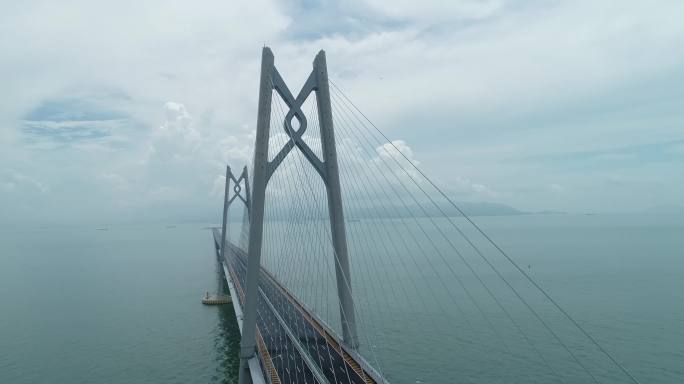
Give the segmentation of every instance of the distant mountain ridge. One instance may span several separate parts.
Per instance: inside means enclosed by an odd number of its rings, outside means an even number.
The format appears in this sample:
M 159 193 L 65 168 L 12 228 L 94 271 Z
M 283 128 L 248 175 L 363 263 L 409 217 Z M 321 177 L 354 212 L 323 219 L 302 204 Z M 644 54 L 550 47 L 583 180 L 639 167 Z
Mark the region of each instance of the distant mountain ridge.
M 366 201 L 363 205 L 349 204 L 344 205 L 345 218 L 352 221 L 364 219 L 423 217 L 441 217 L 445 215 L 452 217 L 462 216 L 458 209 L 446 202 L 436 205 L 429 201 L 425 201 L 399 204 L 395 202 L 391 203 L 380 203 L 373 201 Z M 522 211 L 503 203 L 483 202 L 455 202 L 462 212 L 469 216 L 505 216 L 539 214 L 561 214 L 564 212 L 546 211 L 537 213 Z M 290 216 L 283 216 L 288 210 L 277 210 L 270 218 L 274 220 L 290 220 Z M 318 212 L 319 216 L 313 220 L 327 220 L 327 210 L 324 212 Z M 310 217 L 304 220 L 313 219 Z
M 526 214 L 526 213 L 503 203 L 483 202 L 457 202 L 456 204 L 467 216 L 489 216 L 512 215 L 517 215 Z M 447 205 L 445 212 L 446 213 L 451 216 L 460 216 L 459 212 L 453 206 Z
M 658 205 L 650 207 L 646 210 L 649 212 L 658 213 L 678 213 L 676 214 L 684 213 L 684 206 L 673 204 L 669 204 L 667 205 Z
M 439 217 L 445 215 L 455 217 L 462 216 L 458 209 L 446 202 L 438 205 L 428 202 L 421 202 L 420 206 L 417 203 L 407 204 L 400 209 L 395 206 L 389 213 L 387 209 L 376 206 L 371 206 L 364 209 L 350 207 L 345 212 L 349 218 L 357 219 L 376 218 L 380 217 L 385 218 L 412 217 Z M 524 212 L 503 203 L 481 202 L 454 202 L 466 216 L 499 216 L 520 215 L 529 214 L 528 212 Z

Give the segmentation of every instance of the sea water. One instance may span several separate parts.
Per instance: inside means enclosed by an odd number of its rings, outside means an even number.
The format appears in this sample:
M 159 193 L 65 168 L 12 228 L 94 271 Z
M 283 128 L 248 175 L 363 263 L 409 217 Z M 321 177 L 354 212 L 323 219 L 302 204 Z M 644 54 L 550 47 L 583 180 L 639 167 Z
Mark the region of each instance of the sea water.
M 231 306 L 207 307 L 199 303 L 204 292 L 217 290 L 216 256 L 209 224 L 114 225 L 106 228 L 84 227 L 45 227 L 6 229 L 0 231 L 0 383 L 173 383 L 236 382 L 239 333 Z M 473 218 L 476 222 L 568 312 L 620 362 L 643 383 L 684 383 L 684 215 L 529 215 Z M 366 220 L 348 223 L 355 295 L 360 326 L 363 354 L 393 383 L 555 382 L 554 370 L 567 382 L 591 382 L 493 273 L 482 273 L 482 278 L 553 367 L 551 371 L 497 307 L 467 271 L 457 267 L 455 273 L 476 300 L 482 300 L 478 311 L 461 291 L 450 271 L 429 269 L 431 256 L 441 250 L 448 257 L 457 257 L 444 248 L 425 252 L 425 267 L 411 267 L 410 252 L 396 252 L 392 268 L 386 264 L 389 279 L 377 279 L 395 292 L 379 294 L 365 270 L 373 253 L 363 241 L 353 241 L 353 235 L 388 223 Z M 595 374 L 599 382 L 626 382 L 609 365 L 547 302 L 526 291 L 516 271 L 504 270 L 504 274 Z M 310 282 L 291 288 L 307 298 L 306 290 Z M 400 245 L 401 239 L 375 239 Z M 327 314 L 334 329 L 334 312 Z M 424 286 L 414 283 L 428 279 Z M 236 222 L 231 231 L 240 230 Z

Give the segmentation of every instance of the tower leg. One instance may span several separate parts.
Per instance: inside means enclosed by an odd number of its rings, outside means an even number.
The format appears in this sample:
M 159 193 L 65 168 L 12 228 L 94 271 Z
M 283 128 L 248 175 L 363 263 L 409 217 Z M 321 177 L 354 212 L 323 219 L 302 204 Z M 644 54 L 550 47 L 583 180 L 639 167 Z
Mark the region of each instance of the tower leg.
M 255 335 L 256 325 L 256 310 L 263 231 L 264 203 L 268 172 L 268 151 L 270 124 L 272 87 L 271 75 L 273 70 L 274 57 L 270 49 L 264 46 L 262 53 L 258 114 L 252 185 L 249 208 L 250 216 L 250 225 L 244 310 L 243 325 L 240 352 L 241 365 L 239 383 L 246 384 L 249 377 L 248 360 L 255 355 L 256 345 Z
M 316 89 L 320 127 L 323 161 L 325 168 L 327 196 L 329 211 L 332 239 L 335 255 L 335 268 L 343 335 L 343 339 L 346 344 L 354 349 L 358 347 L 358 341 L 353 300 L 351 288 L 351 279 L 341 192 L 334 133 L 325 52 L 320 50 L 314 61 L 314 70 L 317 80 L 317 85 Z

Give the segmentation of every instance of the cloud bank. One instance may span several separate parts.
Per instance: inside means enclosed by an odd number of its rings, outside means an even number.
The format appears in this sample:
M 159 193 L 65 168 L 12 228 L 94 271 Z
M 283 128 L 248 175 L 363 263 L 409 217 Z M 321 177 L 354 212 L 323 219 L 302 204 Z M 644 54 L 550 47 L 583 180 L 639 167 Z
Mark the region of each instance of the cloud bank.
M 4 90 L 0 95 L 0 225 L 86 222 L 215 220 L 221 204 L 216 192 L 227 163 L 238 169 L 248 162 L 254 137 L 260 49 L 266 43 L 274 49 L 277 67 L 293 90 L 304 82 L 317 49 L 326 49 L 331 78 L 400 146 L 458 200 L 503 202 L 524 210 L 605 211 L 639 210 L 650 206 L 683 204 L 684 86 L 684 27 L 677 16 L 684 13 L 682 2 L 526 1 L 346 1 L 342 2 L 254 1 L 238 5 L 215 1 L 193 4 L 179 1 L 121 2 L 109 5 L 77 0 L 69 2 L 35 2 L 6 5 L 0 18 L 0 77 Z

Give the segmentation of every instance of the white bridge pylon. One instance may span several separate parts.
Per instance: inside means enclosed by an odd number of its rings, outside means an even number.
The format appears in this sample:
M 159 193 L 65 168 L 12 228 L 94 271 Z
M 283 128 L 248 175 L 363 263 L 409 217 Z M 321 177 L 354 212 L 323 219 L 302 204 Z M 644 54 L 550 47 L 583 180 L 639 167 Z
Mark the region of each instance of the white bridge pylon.
M 226 170 L 223 214 L 222 223 L 221 247 L 220 252 L 221 262 L 225 262 L 225 253 L 227 233 L 227 223 L 229 207 L 235 199 L 241 200 L 247 208 L 247 212 L 249 212 L 249 198 L 250 194 L 249 190 L 248 173 L 247 167 L 245 166 L 240 176 L 237 179 L 232 172 L 230 166 L 226 166 Z M 231 190 L 230 186 L 232 180 L 234 185 L 232 189 L 233 193 L 231 198 Z M 242 190 L 241 184 L 244 185 L 244 193 Z
M 313 62 L 313 69 L 296 98 L 289 89 L 275 66 L 273 54 L 269 47 L 264 47 L 262 53 L 257 126 L 254 154 L 252 189 L 250 194 L 246 168 L 239 179 L 234 178 L 227 168 L 222 240 L 225 245 L 227 208 L 229 204 L 239 195 L 239 186 L 244 177 L 246 188 L 246 198 L 242 200 L 248 206 L 249 230 L 247 270 L 243 324 L 240 352 L 240 384 L 248 383 L 249 374 L 248 361 L 256 354 L 256 311 L 261 261 L 265 196 L 268 183 L 274 172 L 294 147 L 298 148 L 321 177 L 326 187 L 338 295 L 343 338 L 343 344 L 352 349 L 358 348 L 358 338 L 351 287 L 351 279 L 341 191 L 325 52 L 320 50 Z M 274 89 L 289 109 L 283 122 L 283 127 L 289 139 L 272 160 L 268 161 L 272 94 Z M 322 154 L 322 159 L 314 153 L 302 137 L 307 128 L 307 119 L 300 107 L 314 91 L 316 97 Z M 229 180 L 233 180 L 238 188 L 232 199 L 228 199 Z M 297 119 L 299 128 L 293 129 L 292 119 Z

